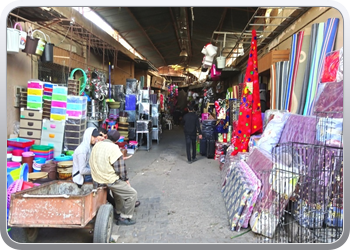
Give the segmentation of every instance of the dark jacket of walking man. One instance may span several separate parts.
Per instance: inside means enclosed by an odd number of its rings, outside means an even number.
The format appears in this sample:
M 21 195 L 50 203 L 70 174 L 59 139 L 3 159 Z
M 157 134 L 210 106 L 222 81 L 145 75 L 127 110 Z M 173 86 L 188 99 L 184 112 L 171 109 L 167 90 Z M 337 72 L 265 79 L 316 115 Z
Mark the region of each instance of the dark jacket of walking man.
M 194 108 L 191 104 L 188 108 L 189 112 L 185 114 L 182 120 L 183 124 L 186 142 L 186 150 L 188 162 L 190 164 L 195 161 L 196 161 L 196 141 L 197 131 L 199 134 L 199 139 L 202 139 L 201 131 L 199 121 L 198 115 L 194 112 Z M 192 149 L 192 159 L 191 156 L 191 147 Z

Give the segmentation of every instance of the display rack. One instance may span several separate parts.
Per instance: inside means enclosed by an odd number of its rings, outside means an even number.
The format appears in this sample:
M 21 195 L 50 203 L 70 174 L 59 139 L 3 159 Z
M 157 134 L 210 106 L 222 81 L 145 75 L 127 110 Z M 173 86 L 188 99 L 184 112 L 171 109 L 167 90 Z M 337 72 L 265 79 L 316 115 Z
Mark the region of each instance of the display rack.
M 259 173 L 261 177 L 268 185 L 264 189 L 266 193 L 264 198 L 257 207 L 261 214 L 262 220 L 258 227 L 261 234 L 259 238 L 261 242 L 282 243 L 332 243 L 339 239 L 343 231 L 342 204 L 342 189 L 343 149 L 339 147 L 333 147 L 324 145 L 297 143 L 283 143 L 275 147 L 272 154 L 274 169 L 263 171 Z
M 152 129 L 152 140 L 157 140 L 157 144 L 159 144 L 160 139 L 162 131 L 161 121 L 160 104 L 151 104 L 151 111 Z

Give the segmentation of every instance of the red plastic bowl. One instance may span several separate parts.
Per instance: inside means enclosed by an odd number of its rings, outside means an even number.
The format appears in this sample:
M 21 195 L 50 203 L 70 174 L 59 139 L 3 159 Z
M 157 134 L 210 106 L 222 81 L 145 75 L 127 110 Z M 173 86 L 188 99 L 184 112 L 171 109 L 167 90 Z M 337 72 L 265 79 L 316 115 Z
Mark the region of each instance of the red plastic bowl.
M 12 151 L 12 155 L 15 156 L 22 156 L 22 154 L 24 151 L 25 150 L 15 149 Z

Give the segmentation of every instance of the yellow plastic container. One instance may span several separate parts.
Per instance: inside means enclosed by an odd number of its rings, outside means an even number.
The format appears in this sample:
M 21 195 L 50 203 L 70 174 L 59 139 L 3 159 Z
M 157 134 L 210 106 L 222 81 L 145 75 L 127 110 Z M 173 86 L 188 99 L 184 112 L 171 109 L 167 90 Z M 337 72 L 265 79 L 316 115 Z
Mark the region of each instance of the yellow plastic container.
M 38 89 L 28 88 L 27 93 L 28 95 L 32 95 L 41 96 L 43 95 L 43 91 L 42 89 Z
M 64 115 L 52 114 L 51 113 L 50 118 L 57 121 L 65 120 L 66 118 L 66 116 Z

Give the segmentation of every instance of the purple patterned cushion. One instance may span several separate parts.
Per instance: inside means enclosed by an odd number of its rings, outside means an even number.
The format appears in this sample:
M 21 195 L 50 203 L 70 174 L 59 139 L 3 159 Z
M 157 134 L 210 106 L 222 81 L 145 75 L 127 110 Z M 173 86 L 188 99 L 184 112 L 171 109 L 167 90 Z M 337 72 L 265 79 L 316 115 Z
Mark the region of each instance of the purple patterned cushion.
M 291 114 L 287 122 L 284 127 L 284 129 L 280 138 L 279 143 L 293 142 L 304 143 L 312 144 L 315 143 L 316 123 L 316 117 L 310 116 L 304 116 L 296 114 Z
M 339 82 L 330 82 L 322 84 L 319 85 L 322 86 L 321 91 L 317 100 L 315 104 L 314 111 L 315 115 L 318 116 L 325 116 L 327 111 L 328 112 L 339 112 L 338 114 L 332 115 L 332 117 L 337 118 L 343 117 L 342 113 L 343 111 L 343 81 Z

